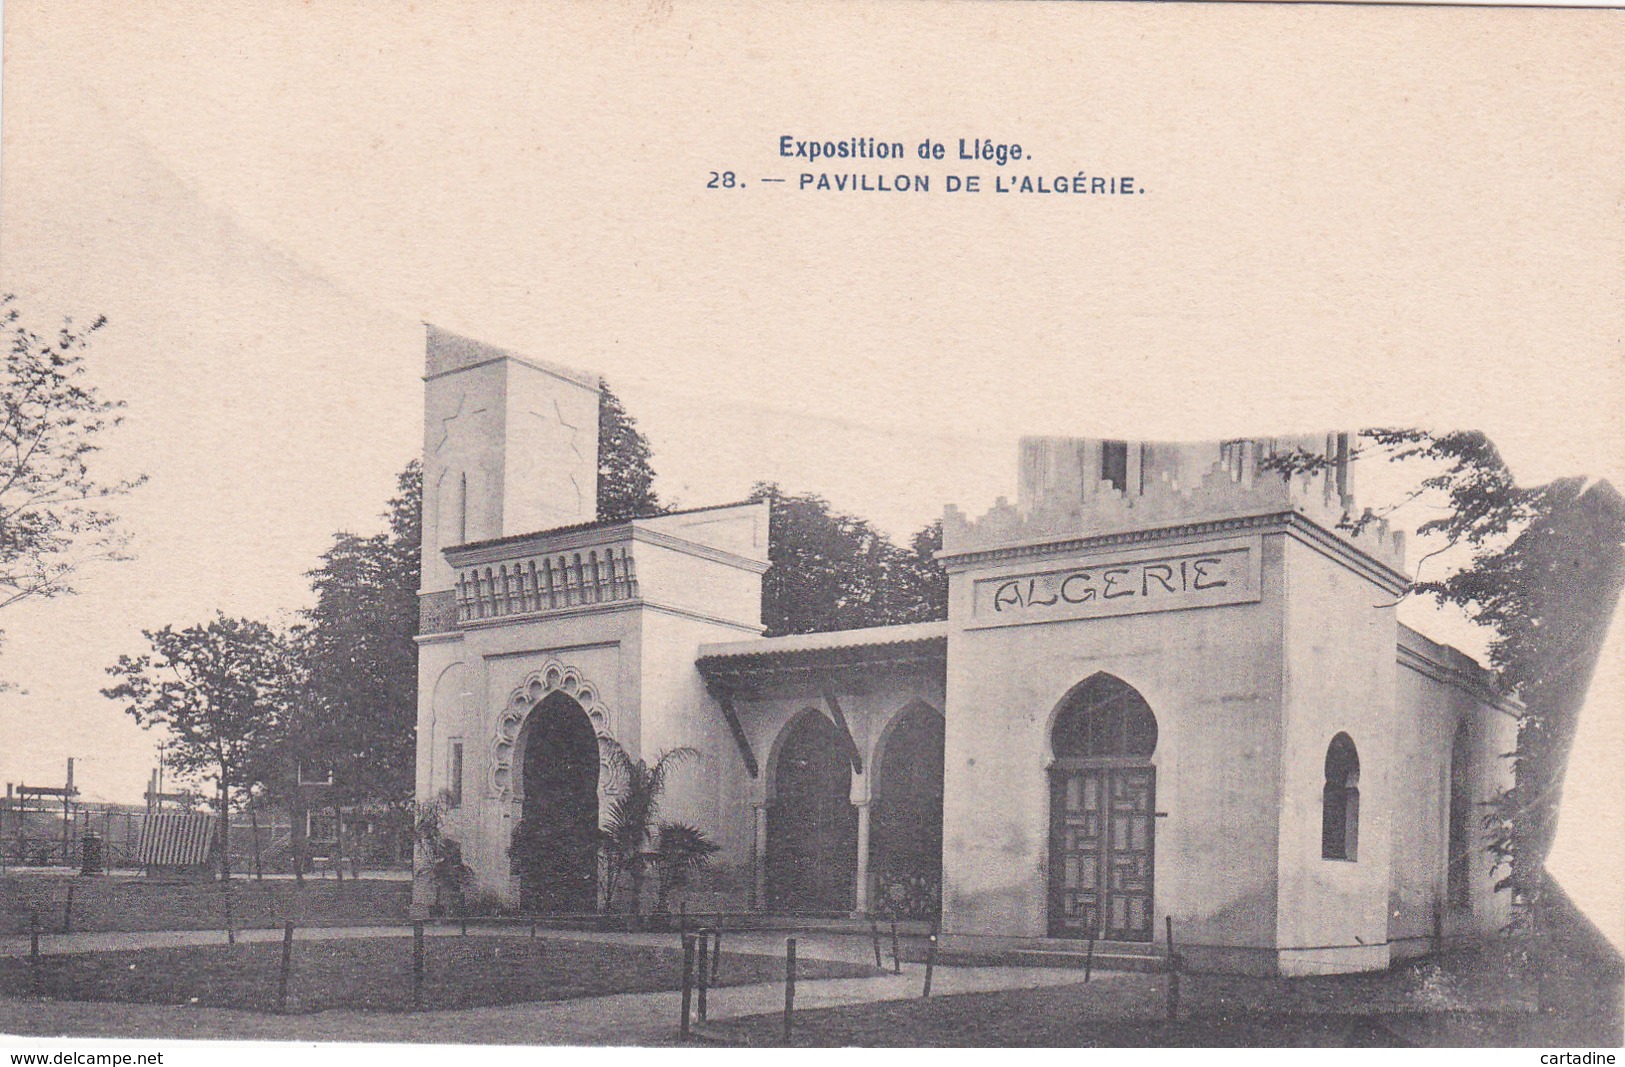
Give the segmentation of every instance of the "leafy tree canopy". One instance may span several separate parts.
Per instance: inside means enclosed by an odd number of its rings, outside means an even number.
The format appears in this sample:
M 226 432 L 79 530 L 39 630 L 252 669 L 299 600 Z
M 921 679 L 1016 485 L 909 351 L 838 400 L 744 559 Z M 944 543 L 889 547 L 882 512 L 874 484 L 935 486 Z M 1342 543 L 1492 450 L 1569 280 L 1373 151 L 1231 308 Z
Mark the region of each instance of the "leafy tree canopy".
M 942 547 L 942 528 L 940 520 L 935 520 L 913 533 L 907 547 L 896 554 L 891 577 L 892 585 L 887 611 L 887 623 L 909 623 L 942 620 L 947 618 L 948 581 L 946 573 L 934 557 Z
M 946 618 L 946 577 L 931 555 L 941 544 L 940 524 L 932 524 L 914 535 L 907 550 L 900 549 L 865 519 L 835 512 L 827 500 L 813 493 L 789 494 L 774 483 L 764 482 L 754 485 L 750 499 L 770 502 L 770 567 L 763 577 L 763 620 L 768 636 L 838 630 Z
M 140 486 L 145 477 L 119 481 L 103 481 L 92 472 L 92 460 L 107 432 L 120 423 L 122 402 L 104 399 L 88 381 L 81 352 L 106 322 L 105 316 L 80 329 L 69 319 L 50 337 L 36 333 L 25 324 L 11 294 L 0 299 L 8 341 L 4 379 L 0 381 L 0 608 L 31 598 L 72 593 L 70 578 L 90 560 L 125 559 L 125 541 L 104 502 Z
M 600 395 L 597 494 L 597 518 L 601 521 L 614 521 L 659 514 L 664 510 L 653 487 L 654 471 L 651 464 L 652 451 L 647 441 L 608 384 L 600 380 Z
M 306 671 L 305 697 L 293 726 L 295 747 L 307 761 L 332 769 L 338 797 L 405 802 L 413 796 L 417 684 L 417 599 L 421 552 L 421 466 L 414 460 L 397 478 L 398 495 L 389 502 L 387 530 L 368 537 L 342 532 L 310 576 L 316 598 L 300 648 Z
M 142 632 L 151 650 L 133 657 L 124 654 L 107 672 L 118 680 L 101 694 L 124 705 L 124 710 L 145 728 L 163 728 L 169 736 L 166 746 L 173 767 L 184 778 L 212 780 L 216 787 L 215 807 L 220 814 L 223 844 L 230 805 L 273 774 L 283 757 L 283 729 L 299 676 L 289 640 L 262 622 L 218 616 L 207 624 Z

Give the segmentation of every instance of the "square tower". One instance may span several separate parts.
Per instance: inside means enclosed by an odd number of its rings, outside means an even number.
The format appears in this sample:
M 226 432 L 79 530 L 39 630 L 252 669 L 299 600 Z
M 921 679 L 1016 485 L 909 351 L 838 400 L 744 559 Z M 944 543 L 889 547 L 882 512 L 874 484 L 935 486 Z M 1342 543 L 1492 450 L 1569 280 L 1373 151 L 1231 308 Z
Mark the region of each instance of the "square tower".
M 507 351 L 427 324 L 423 492 L 423 548 L 420 593 L 443 609 L 455 579 L 442 550 L 462 544 L 593 521 L 596 517 L 599 390 L 596 376 Z
M 1098 937 L 1107 941 L 1155 943 L 1170 918 L 1195 964 L 1264 973 L 1370 969 L 1388 963 L 1386 915 L 1394 777 L 1396 595 L 1405 587 L 1402 539 L 1374 521 L 1357 531 L 1341 521 L 1351 510 L 1348 437 L 1332 436 L 1178 444 L 1041 438 L 1022 441 L 1019 507 L 1001 503 L 975 522 L 950 507 L 944 519 L 942 560 L 950 576 L 945 776 L 943 931 L 960 949 L 1007 948 Z M 1270 468 L 1268 457 L 1299 449 L 1325 457 L 1321 472 L 1286 477 Z

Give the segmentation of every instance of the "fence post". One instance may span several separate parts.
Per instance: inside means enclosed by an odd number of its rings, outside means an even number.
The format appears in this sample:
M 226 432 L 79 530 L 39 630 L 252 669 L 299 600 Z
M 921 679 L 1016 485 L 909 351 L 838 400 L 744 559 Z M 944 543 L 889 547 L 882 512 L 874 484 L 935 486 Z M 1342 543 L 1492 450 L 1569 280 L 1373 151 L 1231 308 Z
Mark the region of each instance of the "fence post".
M 894 974 L 901 974 L 897 923 L 893 921 L 890 928 L 891 938 L 891 951 L 894 967 Z
M 290 921 L 284 923 L 284 928 L 278 998 L 278 1011 L 285 1014 L 287 1010 L 288 991 L 292 959 L 292 953 L 294 937 L 294 923 Z
M 531 940 L 535 940 L 537 936 L 537 923 L 533 920 L 530 924 L 530 928 L 529 935 Z
M 719 972 L 722 938 L 722 931 L 719 927 L 713 930 L 713 948 L 711 962 L 711 971 L 710 984 L 714 986 Z
M 789 936 L 786 940 L 786 977 L 783 1025 L 783 1040 L 787 1046 L 792 1040 L 794 1000 L 796 976 L 796 939 Z
M 62 934 L 70 934 L 72 931 L 72 910 L 75 885 L 70 881 L 67 888 L 67 894 L 63 917 Z
M 697 1020 L 704 1023 L 707 1019 L 707 1004 L 709 957 L 709 930 L 702 926 L 698 932 L 697 951 Z
M 877 969 L 883 966 L 882 960 L 880 936 L 877 923 L 871 919 L 871 928 L 875 961 L 875 965 Z
M 694 936 L 684 933 L 682 937 L 683 957 L 681 987 L 681 1003 L 680 1036 L 685 1039 L 690 1035 L 690 1022 L 695 944 Z
M 30 927 L 31 931 L 30 946 L 30 962 L 34 989 L 36 994 L 41 994 L 43 982 L 41 967 L 39 938 L 40 934 L 38 913 L 37 909 L 30 909 Z
M 1170 1021 L 1177 1019 L 1179 1002 L 1179 958 L 1175 950 L 1175 946 L 1171 916 L 1165 916 L 1167 936 L 1167 965 L 1168 973 L 1167 996 L 1167 1016 Z
M 412 1004 L 414 1010 L 420 1010 L 422 1005 L 422 987 L 424 979 L 424 925 L 422 921 L 414 921 L 413 926 L 413 981 Z
M 1085 984 L 1091 980 L 1092 970 L 1092 959 L 1094 954 L 1096 940 L 1098 933 L 1098 916 L 1088 924 L 1088 944 L 1085 963 Z
M 933 973 L 936 960 L 938 944 L 937 934 L 933 933 L 929 937 L 927 953 L 925 976 L 922 994 L 922 998 L 929 998 L 930 994 Z
M 224 896 L 224 915 L 228 944 L 234 945 L 236 941 L 232 905 L 232 888 L 230 876 L 226 876 L 222 881 L 222 885 Z

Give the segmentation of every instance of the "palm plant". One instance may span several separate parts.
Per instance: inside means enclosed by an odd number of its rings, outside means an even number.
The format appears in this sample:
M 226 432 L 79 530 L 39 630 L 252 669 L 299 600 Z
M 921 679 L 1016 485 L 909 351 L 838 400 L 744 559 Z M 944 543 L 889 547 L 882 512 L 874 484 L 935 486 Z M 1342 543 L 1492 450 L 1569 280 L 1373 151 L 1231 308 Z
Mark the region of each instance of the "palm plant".
M 601 749 L 617 787 L 601 824 L 600 837 L 606 858 L 604 910 L 611 910 L 615 892 L 623 877 L 631 877 L 632 906 L 635 911 L 640 900 L 652 832 L 655 827 L 661 798 L 671 772 L 680 764 L 700 758 L 698 750 L 685 746 L 663 751 L 652 766 L 642 759 L 634 761 L 613 738 L 600 738 Z
M 690 825 L 679 823 L 662 823 L 659 828 L 656 856 L 658 880 L 656 910 L 663 913 L 668 910 L 668 899 L 672 890 L 687 886 L 693 876 L 707 864 L 711 856 L 720 850 L 720 846 L 710 840 L 704 832 Z

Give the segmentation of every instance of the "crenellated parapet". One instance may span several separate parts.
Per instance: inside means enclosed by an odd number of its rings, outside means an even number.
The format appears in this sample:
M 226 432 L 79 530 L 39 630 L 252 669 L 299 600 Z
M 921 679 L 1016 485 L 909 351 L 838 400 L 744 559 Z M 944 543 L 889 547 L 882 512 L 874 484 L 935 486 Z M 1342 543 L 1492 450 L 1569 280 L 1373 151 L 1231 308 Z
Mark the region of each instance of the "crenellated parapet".
M 1395 571 L 1404 570 L 1404 535 L 1379 518 L 1362 518 L 1348 489 L 1351 481 L 1346 434 L 1326 437 L 1327 465 L 1318 472 L 1286 475 L 1269 467 L 1268 457 L 1321 440 L 1312 438 L 1177 445 L 1033 437 L 1022 441 L 1020 506 L 1001 498 L 983 517 L 972 519 L 950 504 L 943 517 L 943 557 L 1088 538 L 1249 518 L 1297 515 Z

